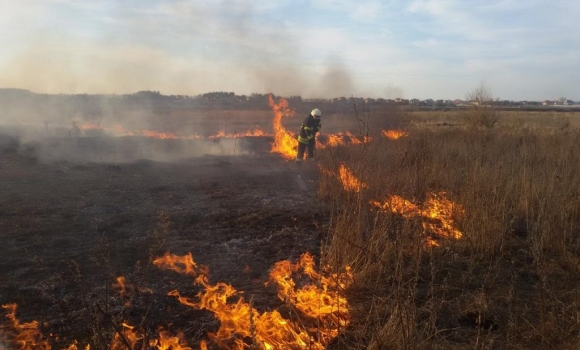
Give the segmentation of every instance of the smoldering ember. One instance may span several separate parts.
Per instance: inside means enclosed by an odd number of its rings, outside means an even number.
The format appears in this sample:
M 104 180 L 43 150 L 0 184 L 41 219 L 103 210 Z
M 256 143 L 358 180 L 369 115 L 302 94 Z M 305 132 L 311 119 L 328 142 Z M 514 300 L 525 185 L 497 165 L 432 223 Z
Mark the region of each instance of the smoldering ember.
M 46 95 L 18 89 L 0 89 L 0 302 L 0 348 L 15 349 L 481 349 L 528 349 L 575 348 L 579 345 L 580 218 L 580 111 L 573 101 L 563 98 L 553 101 L 503 101 L 473 92 L 464 100 L 337 98 L 325 100 L 258 94 L 243 97 L 226 91 L 193 96 L 165 95 L 153 90 L 124 95 Z M 312 139 L 316 151 L 300 163 L 296 160 L 305 118 L 320 112 L 321 129 Z

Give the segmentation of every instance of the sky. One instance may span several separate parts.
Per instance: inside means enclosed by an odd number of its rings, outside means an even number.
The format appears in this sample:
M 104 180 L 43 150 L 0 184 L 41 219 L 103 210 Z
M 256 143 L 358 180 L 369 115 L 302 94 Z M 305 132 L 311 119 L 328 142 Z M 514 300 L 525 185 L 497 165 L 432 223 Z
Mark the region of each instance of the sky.
M 300 95 L 307 98 L 357 97 L 463 99 L 481 84 L 485 84 L 495 99 L 510 100 L 580 99 L 580 1 L 576 0 L 282 0 L 261 1 L 232 0 L 0 0 L 0 88 L 21 88 L 40 93 L 78 93 L 123 94 L 146 90 L 158 91 L 164 94 L 196 95 L 207 92 L 224 91 L 238 94 L 269 93 L 284 96 Z

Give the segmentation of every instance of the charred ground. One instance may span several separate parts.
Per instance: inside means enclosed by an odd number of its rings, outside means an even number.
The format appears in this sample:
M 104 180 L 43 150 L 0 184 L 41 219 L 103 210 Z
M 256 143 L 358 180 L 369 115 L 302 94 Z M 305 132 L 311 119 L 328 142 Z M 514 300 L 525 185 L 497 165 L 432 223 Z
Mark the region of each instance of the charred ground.
M 162 328 L 185 331 L 187 339 L 196 341 L 218 325 L 209 313 L 189 309 L 166 295 L 169 290 L 179 289 L 192 297 L 197 292 L 191 279 L 151 266 L 150 259 L 169 251 L 176 254 L 192 253 L 196 262 L 209 268 L 212 282 L 223 281 L 231 284 L 259 309 L 264 310 L 279 306 L 274 289 L 265 287 L 269 269 L 276 261 L 297 258 L 304 252 L 317 253 L 321 236 L 326 232 L 328 214 L 317 199 L 316 168 L 307 165 L 299 168 L 268 152 L 271 139 L 265 137 L 244 139 L 236 155 L 201 156 L 166 162 L 138 159 L 128 162 L 88 161 L 57 159 L 46 161 L 38 157 L 40 144 L 23 145 L 4 135 L 0 157 L 0 235 L 2 242 L 0 265 L 0 303 L 18 303 L 20 317 L 24 320 L 40 319 L 44 334 L 55 334 L 54 340 L 66 344 L 72 340 L 100 342 L 95 336 L 115 322 L 124 321 L 150 329 Z M 52 146 L 73 152 L 103 143 L 99 138 L 79 139 L 51 139 Z M 129 286 L 127 295 L 121 298 L 113 286 L 117 276 L 124 276 Z M 190 141 L 178 145 L 179 141 L 158 142 L 157 146 L 187 148 L 197 146 Z M 124 144 L 129 144 L 135 140 L 125 139 Z M 140 147 L 131 147 L 136 153 Z

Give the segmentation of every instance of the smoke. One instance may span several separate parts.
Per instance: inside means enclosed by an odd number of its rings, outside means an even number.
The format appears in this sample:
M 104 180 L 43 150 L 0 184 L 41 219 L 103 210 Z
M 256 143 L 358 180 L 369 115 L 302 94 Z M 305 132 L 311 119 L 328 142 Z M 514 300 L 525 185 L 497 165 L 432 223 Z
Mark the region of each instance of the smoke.
M 178 162 L 197 157 L 209 155 L 216 156 L 238 156 L 249 155 L 253 153 L 251 142 L 243 138 L 238 139 L 194 140 L 160 140 L 147 138 L 131 137 L 66 137 L 30 144 L 34 148 L 29 151 L 42 162 L 55 162 L 64 161 L 78 163 L 92 162 L 110 164 L 133 162 L 144 159 L 162 162 Z
M 390 99 L 401 98 L 405 98 L 404 91 L 400 88 L 392 86 L 388 86 L 383 89 L 382 97 L 383 95 L 384 97 L 385 98 Z
M 318 90 L 319 97 L 325 97 L 352 96 L 355 92 L 353 80 L 348 69 L 338 57 L 333 57 L 328 62 L 325 70 L 320 79 L 320 86 Z
M 16 153 L 29 158 L 33 158 L 45 163 L 62 162 L 84 163 L 89 162 L 110 164 L 132 162 L 144 159 L 163 162 L 179 162 L 192 158 L 210 155 L 215 156 L 245 156 L 257 153 L 268 153 L 271 140 L 267 137 L 247 137 L 204 139 L 160 139 L 141 136 L 127 136 L 121 137 L 109 136 L 98 130 L 85 131 L 72 128 L 51 128 L 43 130 L 39 127 L 23 126 L 4 126 L 0 127 L 0 152 Z
M 95 3 L 84 5 L 68 2 L 44 4 L 44 11 L 18 12 L 18 17 L 28 25 L 18 32 L 17 44 L 6 45 L 0 59 L 0 86 L 27 89 L 40 93 L 107 94 L 126 94 L 144 90 L 160 91 L 164 94 L 194 95 L 214 91 L 232 91 L 238 94 L 269 93 L 285 96 L 297 95 L 329 98 L 341 96 L 357 95 L 356 86 L 349 67 L 330 46 L 317 51 L 317 41 L 324 40 L 324 35 L 314 40 L 306 40 L 317 28 L 296 28 L 296 24 L 265 17 L 268 11 L 248 1 L 227 0 L 218 2 L 192 3 L 183 1 L 163 2 L 151 7 L 118 3 L 99 6 Z M 91 24 L 90 28 L 83 31 L 71 30 L 64 21 L 52 18 L 64 9 L 78 15 L 78 20 L 71 19 L 72 23 L 84 20 Z M 325 62 L 320 61 L 320 54 L 331 57 Z M 36 18 L 42 25 L 33 25 Z
M 23 5 L 10 5 L 4 14 L 9 24 L 0 22 L 0 30 L 21 23 L 25 23 L 13 37 L 0 38 L 3 50 L 0 56 L 0 87 L 27 89 L 42 94 L 104 94 L 108 96 L 78 96 L 25 94 L 3 95 L 0 124 L 8 125 L 23 145 L 32 145 L 42 159 L 110 159 L 114 161 L 138 158 L 142 154 L 153 159 L 169 159 L 174 157 L 153 146 L 149 141 L 139 147 L 117 141 L 71 141 L 79 138 L 77 128 L 87 123 L 97 124 L 100 128 L 132 131 L 151 130 L 206 135 L 221 131 L 214 121 L 194 113 L 175 114 L 171 109 L 164 109 L 146 98 L 127 104 L 126 97 L 112 94 L 132 94 L 138 91 L 158 91 L 165 95 L 197 95 L 214 91 L 232 91 L 237 94 L 272 93 L 278 95 L 328 98 L 357 95 L 357 86 L 352 69 L 328 42 L 319 51 L 319 42 L 334 38 L 340 33 L 319 30 L 315 26 L 303 27 L 282 18 L 268 18 L 269 8 L 280 4 L 262 4 L 241 0 L 228 0 L 213 2 L 166 1 L 162 2 L 88 2 L 23 0 Z M 198 140 L 189 145 L 172 149 L 179 158 L 207 154 L 227 154 L 234 148 L 226 141 L 215 143 Z

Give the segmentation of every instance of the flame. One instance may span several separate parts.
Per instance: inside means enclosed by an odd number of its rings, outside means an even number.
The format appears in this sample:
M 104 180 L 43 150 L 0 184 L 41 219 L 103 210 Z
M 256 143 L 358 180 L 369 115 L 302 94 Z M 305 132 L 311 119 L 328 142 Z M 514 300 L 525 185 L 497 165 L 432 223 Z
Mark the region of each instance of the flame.
M 113 288 L 118 289 L 118 290 L 121 300 L 124 300 L 130 298 L 130 294 L 133 294 L 128 292 L 127 287 L 126 281 L 124 276 L 120 276 L 116 278 L 117 283 L 113 283 Z M 128 300 L 124 302 L 125 307 L 130 305 L 130 301 Z M 133 286 L 129 285 L 130 289 L 131 288 Z
M 345 145 L 344 137 L 340 134 L 331 134 L 327 135 L 328 138 L 326 144 L 322 144 L 323 147 L 327 146 L 334 147 L 338 146 Z
M 216 134 L 207 137 L 210 139 L 225 138 L 230 138 L 251 137 L 255 137 L 272 136 L 266 133 L 258 127 L 257 126 L 254 130 L 250 130 L 245 132 L 235 133 L 225 133 L 225 131 L 221 131 Z
M 356 145 L 361 145 L 369 142 L 373 139 L 368 136 L 362 136 L 360 137 L 355 135 L 349 131 L 344 132 L 339 132 L 335 134 L 325 134 L 326 138 L 326 142 L 319 142 L 321 148 L 330 147 L 342 146 L 347 144 Z
M 198 134 L 184 135 L 186 136 L 180 135 L 174 132 L 166 132 L 151 130 L 130 131 L 123 127 L 122 125 L 116 124 L 111 127 L 104 127 L 99 124 L 90 122 L 88 123 L 78 124 L 81 130 L 99 130 L 115 136 L 133 136 L 137 135 L 157 139 L 184 139 L 182 140 L 199 139 L 235 138 L 246 137 L 256 137 L 273 136 L 265 132 L 260 127 L 255 127 L 254 129 L 243 132 L 233 133 L 227 133 L 222 130 L 215 134 L 208 136 L 203 136 Z
M 279 262 L 274 266 L 270 275 L 270 282 L 278 284 L 278 297 L 289 302 L 291 306 L 302 314 L 301 322 L 285 319 L 277 310 L 260 313 L 244 300 L 238 291 L 230 285 L 222 282 L 213 285 L 209 283 L 207 275 L 195 270 L 195 263 L 191 258 L 191 254 L 182 257 L 168 254 L 154 261 L 157 266 L 170 269 L 196 277 L 195 284 L 203 287 L 203 291 L 197 294 L 197 301 L 180 295 L 178 290 L 173 291 L 168 294 L 175 297 L 183 304 L 193 308 L 209 310 L 220 320 L 220 327 L 216 333 L 208 333 L 209 338 L 221 348 L 234 349 L 244 349 L 248 348 L 243 339 L 251 340 L 265 349 L 299 348 L 322 349 L 337 336 L 340 328 L 348 325 L 349 316 L 347 301 L 341 293 L 353 280 L 348 267 L 345 273 L 338 273 L 325 277 L 315 271 L 313 257 L 307 253 L 302 256 L 299 263 L 293 265 L 288 261 Z M 292 273 L 301 269 L 308 278 L 320 285 L 309 284 L 296 291 Z M 204 341 L 202 348 L 207 347 Z M 307 328 L 304 324 L 311 325 Z M 188 264 L 184 265 L 185 260 Z
M 134 136 L 135 134 L 134 132 L 126 130 L 124 127 L 118 124 L 116 124 L 111 127 L 112 128 L 107 129 L 103 129 L 112 132 L 114 135 L 119 136 Z
M 143 130 L 142 133 L 143 136 L 151 138 L 164 139 L 179 139 L 180 137 L 175 134 L 176 133 L 170 132 L 160 132 L 149 130 Z
M 286 130 L 282 124 L 282 117 L 290 117 L 294 115 L 294 111 L 288 108 L 288 101 L 283 98 L 280 98 L 278 104 L 275 103 L 271 95 L 269 97 L 269 104 L 274 114 L 273 126 L 274 130 L 274 141 L 271 149 L 271 153 L 278 153 L 287 159 L 293 159 L 296 157 L 297 145 L 297 140 L 291 133 Z
M 114 337 L 112 341 L 110 346 L 110 350 L 127 350 L 127 345 L 131 345 L 129 349 L 134 349 L 136 344 L 145 337 L 134 327 L 124 323 L 122 325 L 123 329 L 122 329 L 121 333 L 117 332 Z
M 304 253 L 297 264 L 293 264 L 288 261 L 282 261 L 275 264 L 270 273 L 270 281 L 278 284 L 278 298 L 288 302 L 303 314 L 318 321 L 321 325 L 319 332 L 324 344 L 338 336 L 340 329 L 348 326 L 350 318 L 347 299 L 339 293 L 344 290 L 352 283 L 353 277 L 348 266 L 342 274 L 335 273 L 327 277 L 322 275 L 315 271 L 314 257 L 308 253 Z M 296 290 L 296 284 L 291 275 L 300 270 L 315 283 L 307 285 L 300 289 Z
M 461 231 L 457 229 L 453 219 L 455 214 L 456 217 L 462 217 L 465 213 L 464 209 L 444 197 L 444 192 L 437 193 L 439 194 L 431 193 L 422 211 L 423 218 L 433 219 L 435 222 L 425 221 L 423 223 L 423 227 L 427 230 L 432 232 L 441 237 L 460 239 L 463 235 Z
M 178 335 L 174 336 L 167 331 L 161 330 L 157 339 L 150 341 L 150 346 L 154 347 L 160 350 L 191 350 L 192 348 L 188 347 L 184 339 L 183 333 L 178 333 Z M 200 344 L 201 349 L 204 349 L 204 345 L 205 343 Z
M 16 349 L 29 350 L 35 349 L 44 350 L 49 350 L 51 347 L 38 328 L 38 321 L 34 321 L 27 323 L 20 323 L 16 316 L 17 304 L 14 303 L 1 306 L 9 312 L 6 316 L 10 322 L 7 326 L 0 326 L 0 334 L 2 337 L 2 341 L 13 345 Z
M 408 136 L 408 133 L 405 132 L 400 130 L 382 130 L 382 134 L 383 136 L 392 140 L 396 140 L 402 137 Z
M 357 136 L 348 131 L 347 131 L 343 134 L 350 139 L 350 143 L 354 145 L 362 145 L 363 143 L 367 143 L 371 141 L 371 137 L 367 136 L 363 136 L 361 141 Z
M 152 262 L 162 269 L 169 269 L 177 272 L 181 274 L 190 275 L 194 277 L 198 275 L 198 271 L 199 267 L 194 261 L 191 252 L 183 256 L 179 256 L 171 254 L 167 251 L 163 257 L 159 257 Z
M 78 125 L 81 130 L 102 130 L 102 128 L 99 124 L 95 123 L 84 123 L 79 125 Z
M 349 191 L 358 192 L 362 189 L 369 187 L 364 183 L 362 182 L 354 176 L 350 170 L 346 168 L 345 164 L 341 164 L 339 168 L 339 178 L 345 190 Z
M 178 291 L 172 291 L 168 295 L 177 297 L 180 302 L 191 307 L 209 310 L 220 320 L 220 326 L 217 332 L 207 334 L 217 347 L 235 350 L 247 349 L 250 341 L 261 349 L 281 349 L 306 348 L 318 350 L 326 349 L 332 340 L 337 337 L 340 331 L 349 325 L 350 318 L 347 301 L 343 292 L 353 282 L 353 277 L 348 266 L 345 271 L 332 273 L 320 273 L 316 271 L 314 257 L 310 254 L 306 253 L 301 256 L 299 262 L 282 261 L 275 264 L 271 271 L 269 282 L 277 285 L 279 298 L 285 301 L 290 310 L 292 318 L 286 318 L 277 310 L 260 313 L 247 302 L 235 288 L 225 283 L 210 284 L 207 272 L 203 266 L 196 264 L 191 255 L 178 256 L 167 253 L 154 260 L 154 264 L 163 269 L 170 269 L 183 274 L 195 277 L 195 283 L 203 288 L 195 300 L 180 295 Z M 121 323 L 111 341 L 109 350 L 123 350 L 149 347 L 160 350 L 191 350 L 184 341 L 183 332 L 175 336 L 165 330 L 159 330 L 157 337 L 149 340 L 143 328 Z M 0 332 L 3 340 L 18 349 L 29 350 L 50 350 L 51 346 L 38 329 L 38 321 L 27 323 L 20 323 L 16 317 L 16 304 L 2 305 L 8 312 L 9 326 L 0 326 Z M 118 276 L 114 285 L 122 295 L 130 294 L 135 288 L 126 282 L 124 276 Z M 80 348 L 75 340 L 66 350 L 76 350 Z M 201 340 L 200 349 L 208 349 L 207 341 Z M 88 345 L 83 349 L 90 350 Z M 299 281 L 302 287 L 297 287 Z M 294 276 L 299 273 L 303 276 Z
M 445 197 L 445 192 L 439 193 L 430 193 L 424 204 L 420 207 L 401 197 L 394 195 L 390 196 L 382 203 L 375 201 L 370 201 L 370 204 L 383 210 L 399 214 L 406 218 L 417 217 L 421 217 L 423 229 L 427 232 L 441 238 L 450 238 L 459 239 L 463 236 L 462 232 L 458 229 L 454 217 L 462 217 L 465 213 L 464 209 L 459 205 L 454 203 Z M 429 246 L 439 246 L 439 243 L 428 237 L 426 243 Z
M 70 346 L 65 349 L 67 350 L 79 350 L 78 343 L 77 341 L 74 341 L 73 344 L 69 345 Z M 84 348 L 84 350 L 90 350 L 90 344 L 87 344 Z

